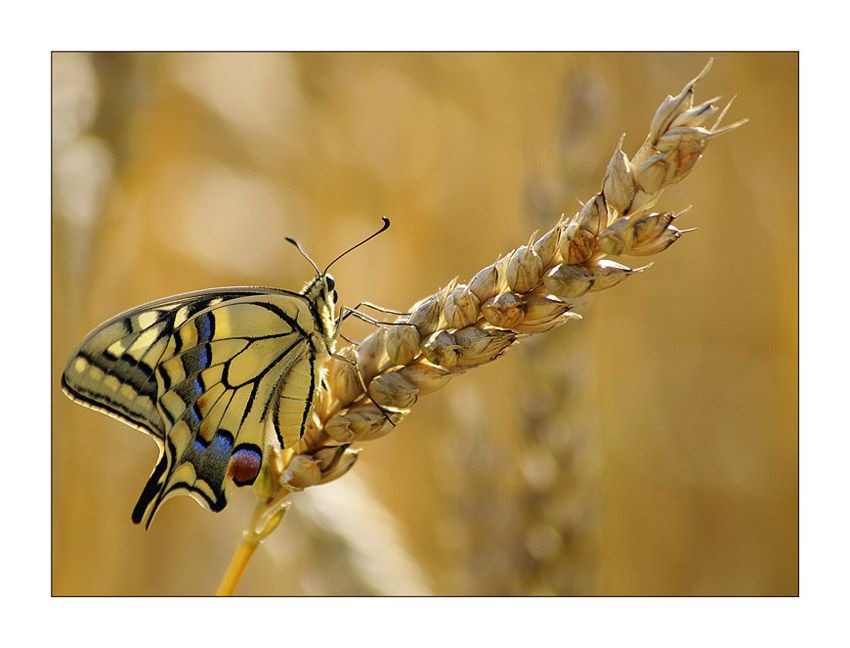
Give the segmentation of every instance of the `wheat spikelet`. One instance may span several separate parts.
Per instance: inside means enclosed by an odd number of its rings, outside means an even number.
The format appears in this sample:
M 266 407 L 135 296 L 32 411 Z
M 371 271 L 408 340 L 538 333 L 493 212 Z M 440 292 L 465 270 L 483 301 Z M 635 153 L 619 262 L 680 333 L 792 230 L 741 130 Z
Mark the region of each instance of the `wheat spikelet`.
M 290 492 L 337 479 L 352 467 L 358 454 L 348 445 L 384 436 L 407 415 L 419 397 L 441 388 L 454 376 L 500 357 L 521 338 L 548 331 L 580 316 L 572 312 L 573 300 L 595 291 L 613 287 L 650 265 L 632 268 L 605 258 L 609 255 L 644 257 L 662 252 L 687 232 L 672 225 L 678 214 L 650 212 L 666 188 L 689 175 L 710 140 L 743 124 L 745 120 L 721 128 L 720 123 L 731 102 L 720 112 L 711 100 L 694 106 L 694 85 L 707 73 L 710 63 L 675 96 L 668 96 L 654 114 L 647 139 L 630 159 L 621 149 L 622 137 L 606 169 L 601 190 L 568 219 L 563 214 L 552 228 L 499 258 L 465 282 L 453 281 L 412 306 L 408 315 L 398 317 L 395 326 L 380 326 L 362 342 L 338 349 L 328 368 L 324 386 L 305 435 L 296 446 L 285 451 L 274 450 L 254 488 L 262 502 L 248 532 L 260 540 L 276 527 L 284 510 L 282 503 Z M 719 111 L 719 116 L 709 129 L 702 125 Z

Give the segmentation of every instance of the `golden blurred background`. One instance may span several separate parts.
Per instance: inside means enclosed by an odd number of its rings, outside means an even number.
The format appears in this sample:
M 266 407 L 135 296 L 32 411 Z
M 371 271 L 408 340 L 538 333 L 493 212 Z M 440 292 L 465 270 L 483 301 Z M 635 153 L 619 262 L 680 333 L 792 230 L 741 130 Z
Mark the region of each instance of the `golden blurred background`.
M 130 522 L 130 512 L 156 460 L 155 443 L 115 420 L 70 403 L 59 390 L 59 375 L 76 344 L 96 325 L 125 309 L 172 294 L 222 285 L 269 285 L 297 290 L 314 272 L 283 237 L 296 237 L 320 266 L 379 227 L 381 215 L 393 220 L 390 230 L 334 267 L 342 304 L 366 300 L 401 310 L 457 277 L 465 279 L 596 193 L 621 133 L 629 156 L 640 146 L 660 100 L 677 92 L 714 56 L 713 70 L 697 87 L 697 100 L 738 95 L 726 122 L 748 117 L 746 126 L 713 142 L 691 176 L 668 190 L 656 208 L 673 211 L 694 206 L 676 225 L 700 228 L 657 257 L 653 268 L 610 290 L 591 294 L 578 321 L 523 342 L 498 361 L 456 379 L 441 391 L 421 399 L 405 422 L 383 439 L 367 443 L 354 470 L 339 481 L 296 495 L 294 508 L 252 559 L 237 594 L 642 595 L 795 595 L 798 590 L 798 56 L 794 53 L 497 53 L 107 54 L 58 53 L 53 56 L 53 377 L 52 570 L 55 595 L 202 595 L 214 592 L 253 508 L 253 492 L 238 492 L 222 514 L 208 513 L 187 497 L 169 500 L 147 533 Z M 361 339 L 370 329 L 346 323 L 347 335 Z

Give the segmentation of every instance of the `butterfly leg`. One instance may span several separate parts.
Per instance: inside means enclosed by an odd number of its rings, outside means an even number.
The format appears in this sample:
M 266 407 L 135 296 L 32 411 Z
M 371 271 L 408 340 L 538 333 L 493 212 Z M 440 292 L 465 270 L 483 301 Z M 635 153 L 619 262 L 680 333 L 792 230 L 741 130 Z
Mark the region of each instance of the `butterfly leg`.
M 367 302 L 362 302 L 353 308 L 345 306 L 341 307 L 342 314 L 341 314 L 337 328 L 339 329 L 342 322 L 350 316 L 354 316 L 361 320 L 374 326 L 416 326 L 408 322 L 388 322 L 378 320 L 357 310 L 358 306 L 365 305 L 381 310 L 386 313 L 402 316 L 410 315 L 410 313 L 404 313 L 381 308 L 370 304 Z M 338 335 L 351 344 L 359 345 L 359 343 L 353 341 L 341 333 Z
M 383 313 L 401 316 L 409 316 L 410 312 L 403 312 L 385 308 L 366 301 L 361 301 L 354 308 L 344 307 L 344 310 L 353 311 L 358 311 L 362 307 L 367 307 Z

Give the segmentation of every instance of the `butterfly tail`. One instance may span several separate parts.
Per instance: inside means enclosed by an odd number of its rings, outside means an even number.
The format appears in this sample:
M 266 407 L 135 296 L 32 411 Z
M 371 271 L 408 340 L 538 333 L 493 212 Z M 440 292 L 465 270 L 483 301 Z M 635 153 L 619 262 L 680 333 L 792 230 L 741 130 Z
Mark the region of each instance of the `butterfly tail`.
M 149 528 L 154 515 L 160 505 L 164 500 L 165 491 L 164 487 L 167 480 L 169 462 L 165 452 L 162 452 L 158 462 L 150 476 L 132 512 L 132 522 L 139 525 L 144 519 L 146 531 Z

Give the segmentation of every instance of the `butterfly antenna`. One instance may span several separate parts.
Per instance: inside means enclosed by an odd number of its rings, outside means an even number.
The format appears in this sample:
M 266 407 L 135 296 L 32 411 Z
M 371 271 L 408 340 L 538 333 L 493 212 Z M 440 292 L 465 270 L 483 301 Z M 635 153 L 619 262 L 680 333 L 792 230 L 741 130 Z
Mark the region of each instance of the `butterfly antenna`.
M 386 217 L 381 217 L 383 221 L 382 227 L 377 231 L 365 239 L 350 248 L 338 256 L 328 264 L 323 273 L 327 273 L 331 266 L 344 256 L 377 236 L 390 227 L 390 220 Z
M 286 241 L 294 245 L 312 266 L 316 270 L 317 276 L 321 274 L 317 266 L 313 261 L 306 253 L 302 248 L 300 244 L 293 237 L 285 237 Z

